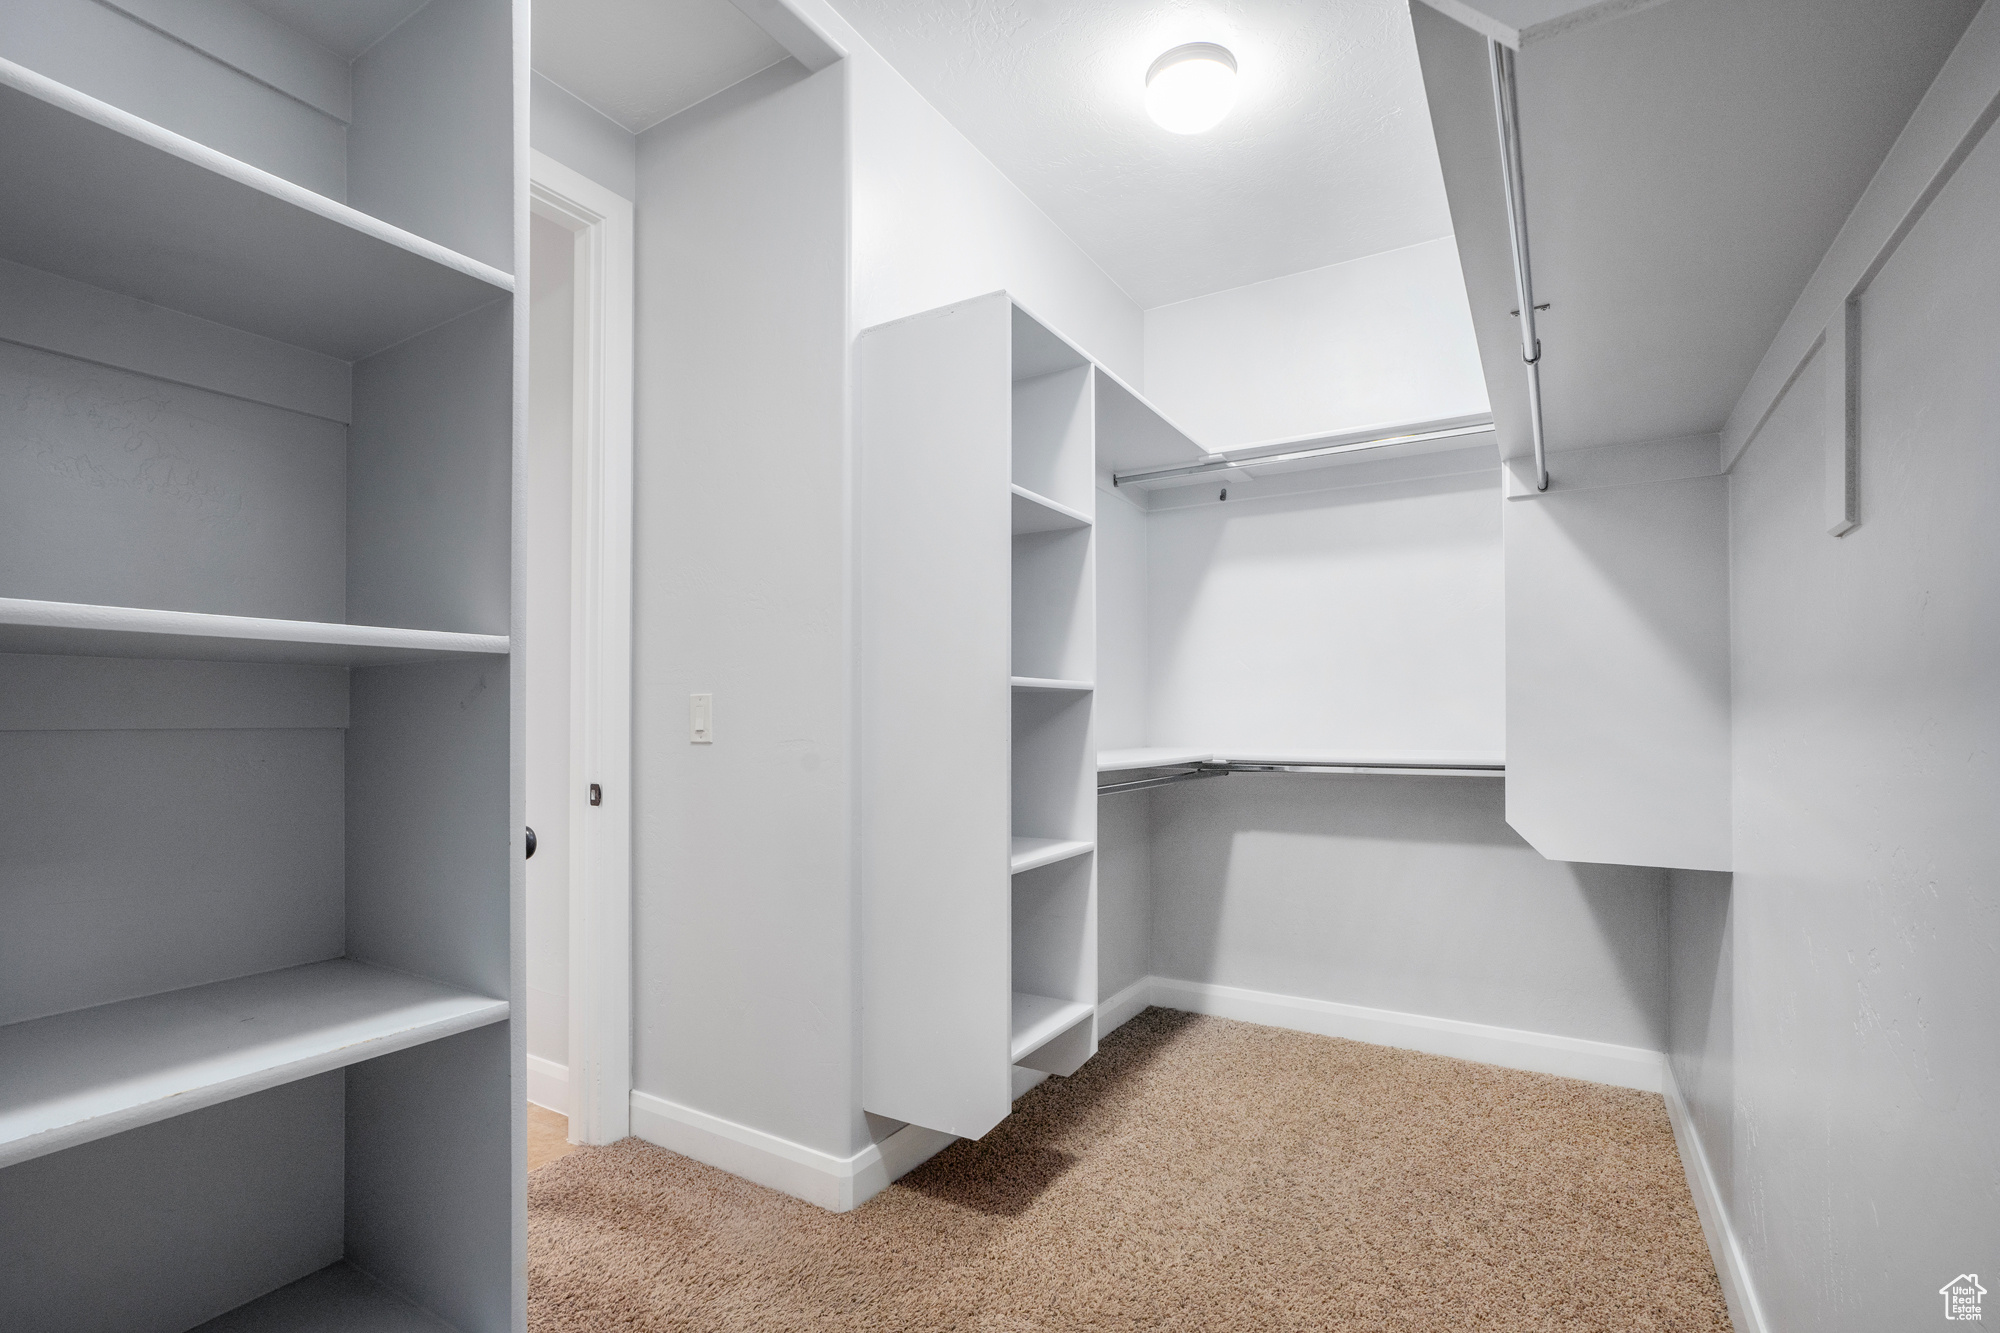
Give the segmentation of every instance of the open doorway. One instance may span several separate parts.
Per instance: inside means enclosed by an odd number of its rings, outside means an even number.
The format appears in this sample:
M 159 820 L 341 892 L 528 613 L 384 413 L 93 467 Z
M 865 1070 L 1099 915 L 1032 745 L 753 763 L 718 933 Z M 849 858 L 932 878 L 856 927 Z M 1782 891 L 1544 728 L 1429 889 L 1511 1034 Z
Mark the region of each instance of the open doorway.
M 628 199 L 537 153 L 531 175 L 529 387 L 522 516 L 525 531 L 526 803 L 537 846 L 527 865 L 527 1073 L 531 1157 L 559 1156 L 564 1143 L 604 1143 L 625 1136 L 630 1118 L 630 758 L 632 207 Z

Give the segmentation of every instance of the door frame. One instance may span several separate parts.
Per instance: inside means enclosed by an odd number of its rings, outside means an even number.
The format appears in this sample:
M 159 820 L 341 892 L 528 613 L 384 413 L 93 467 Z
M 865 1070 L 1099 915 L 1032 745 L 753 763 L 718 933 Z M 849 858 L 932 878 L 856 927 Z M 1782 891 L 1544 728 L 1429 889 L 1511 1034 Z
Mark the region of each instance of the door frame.
M 532 152 L 530 196 L 532 212 L 565 228 L 574 237 L 574 291 L 571 549 L 570 847 L 568 885 L 568 1089 L 570 1141 L 596 1145 L 629 1135 L 632 1051 L 632 682 L 634 223 L 632 202 L 540 152 Z M 602 791 L 601 805 L 588 804 L 592 783 Z

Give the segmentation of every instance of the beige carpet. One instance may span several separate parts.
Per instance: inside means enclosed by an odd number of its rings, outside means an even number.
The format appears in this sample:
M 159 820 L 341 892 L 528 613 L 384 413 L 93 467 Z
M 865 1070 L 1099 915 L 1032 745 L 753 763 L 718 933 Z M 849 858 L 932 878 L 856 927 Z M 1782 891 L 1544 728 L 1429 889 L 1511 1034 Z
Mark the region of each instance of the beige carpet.
M 536 1171 L 529 1182 L 531 1330 L 1201 1330 L 1729 1330 L 1727 1317 L 1659 1096 L 1154 1008 L 1113 1034 L 1078 1076 L 1041 1084 L 983 1141 L 958 1143 L 858 1210 L 836 1216 L 636 1140 L 578 1152 Z

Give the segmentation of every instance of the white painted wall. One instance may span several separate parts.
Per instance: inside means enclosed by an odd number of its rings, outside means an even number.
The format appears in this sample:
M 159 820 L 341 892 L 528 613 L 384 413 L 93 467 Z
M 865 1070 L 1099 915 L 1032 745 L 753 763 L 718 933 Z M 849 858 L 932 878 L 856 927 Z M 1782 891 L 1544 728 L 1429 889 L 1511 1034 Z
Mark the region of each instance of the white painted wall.
M 1486 412 L 1488 399 L 1455 244 L 1444 238 L 1151 309 L 1144 316 L 1146 393 L 1210 450 L 1221 451 L 1273 440 Z
M 1815 354 L 1737 463 L 1730 478 L 1735 810 L 1733 883 L 1676 877 L 1675 978 L 1675 1076 L 1700 1090 L 1698 1124 L 1770 1330 L 1920 1328 L 1940 1318 L 1938 1286 L 2000 1254 L 2000 1139 L 1992 1131 L 2000 1094 L 2000 971 L 1993 966 L 2000 929 L 2000 670 L 2000 535 L 1991 518 L 2000 496 L 2000 263 L 1992 220 L 2000 214 L 2000 137 L 1988 131 L 1861 298 L 1860 526 L 1839 539 L 1826 535 L 1822 509 L 1824 368 Z M 2000 31 L 1990 10 L 1971 31 L 1985 30 L 1982 106 L 2000 83 Z M 1930 171 L 1897 173 L 1919 186 Z
M 1501 783 L 1490 779 L 1242 774 L 1158 789 L 1152 793 L 1153 969 L 1155 975 L 1659 1050 L 1665 1039 L 1665 875 L 1657 870 L 1547 862 L 1505 825 Z
M 844 1158 L 868 1143 L 859 1098 L 849 774 L 847 247 L 843 64 L 811 75 L 787 61 L 651 129 L 639 137 L 634 685 L 635 1089 L 665 1104 Z M 688 695 L 713 693 L 714 744 L 689 743 Z
M 857 330 L 1003 287 L 1042 321 L 1128 380 L 1137 381 L 1143 372 L 1143 330 L 1140 310 L 1099 267 L 875 51 L 822 4 L 801 5 L 806 12 L 825 10 L 826 27 L 848 48 L 852 93 L 853 245 L 854 325 Z
M 526 571 L 526 812 L 538 839 L 537 853 L 527 864 L 527 931 L 528 1055 L 561 1066 L 567 1064 L 568 1002 L 569 736 L 571 628 L 571 488 L 573 401 L 574 242 L 568 230 L 536 215 L 531 218 L 529 416 L 524 484 Z
M 1495 471 L 1157 511 L 1148 517 L 1151 684 L 1147 744 L 1276 749 L 1504 750 L 1503 630 L 1499 473 Z
M 636 198 L 636 136 L 537 71 L 531 79 L 530 134 L 532 148 L 550 156 L 627 199 Z

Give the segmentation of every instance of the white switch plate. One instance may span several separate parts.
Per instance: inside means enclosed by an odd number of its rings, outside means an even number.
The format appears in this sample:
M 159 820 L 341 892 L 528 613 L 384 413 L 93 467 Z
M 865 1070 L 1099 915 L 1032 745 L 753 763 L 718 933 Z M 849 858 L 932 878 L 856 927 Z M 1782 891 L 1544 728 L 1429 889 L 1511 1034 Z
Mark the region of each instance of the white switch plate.
M 690 742 L 698 744 L 712 744 L 713 696 L 708 693 L 697 693 L 690 696 Z

